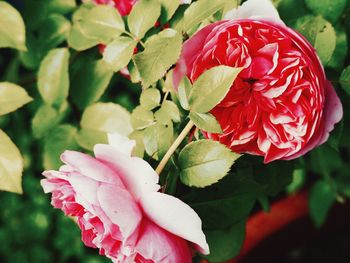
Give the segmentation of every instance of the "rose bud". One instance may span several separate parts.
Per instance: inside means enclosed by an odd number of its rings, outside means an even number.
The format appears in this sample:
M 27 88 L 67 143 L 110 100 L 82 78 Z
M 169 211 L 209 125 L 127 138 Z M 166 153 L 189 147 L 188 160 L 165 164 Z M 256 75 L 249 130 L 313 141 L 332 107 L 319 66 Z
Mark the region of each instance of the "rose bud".
M 341 103 L 331 84 L 326 78 L 324 70 L 314 48 L 302 35 L 283 24 L 271 2 L 267 0 L 249 0 L 238 9 L 228 14 L 231 19 L 214 23 L 205 27 L 184 43 L 181 57 L 174 72 L 174 83 L 176 87 L 185 74 L 193 82 L 205 71 L 215 66 L 224 65 L 243 68 L 224 99 L 211 111 L 221 125 L 223 133 L 218 134 L 203 133 L 209 138 L 217 140 L 231 148 L 235 152 L 263 156 L 265 163 L 280 159 L 287 160 L 297 158 L 326 141 L 335 124 L 341 120 L 343 113 Z
M 131 262 L 188 263 L 192 262 L 192 254 L 190 243 L 203 254 L 208 254 L 209 250 L 206 239 L 201 227 L 201 220 L 193 209 L 175 197 L 158 192 L 160 188 L 158 182 L 159 176 L 147 162 L 140 158 L 131 156 L 131 151 L 136 143 L 116 134 L 109 137 L 111 145 L 99 144 L 94 147 L 95 157 L 73 151 L 65 151 L 60 158 L 65 164 L 57 171 L 44 171 L 44 176 L 48 179 L 43 179 L 41 183 L 46 193 L 52 193 L 52 205 L 62 210 L 66 215 L 75 217 L 82 232 L 82 240 L 88 247 L 99 248 L 101 254 L 111 258 L 113 262 Z

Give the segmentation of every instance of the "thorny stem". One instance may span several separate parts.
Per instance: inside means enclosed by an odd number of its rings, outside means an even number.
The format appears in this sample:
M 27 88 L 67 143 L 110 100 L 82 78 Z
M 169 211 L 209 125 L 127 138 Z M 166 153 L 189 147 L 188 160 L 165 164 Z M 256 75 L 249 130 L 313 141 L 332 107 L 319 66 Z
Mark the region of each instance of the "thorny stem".
M 163 170 L 171 157 L 176 150 L 187 135 L 190 132 L 194 125 L 194 123 L 190 120 L 183 130 L 182 131 L 166 153 L 156 169 L 157 174 L 160 175 L 160 174 Z

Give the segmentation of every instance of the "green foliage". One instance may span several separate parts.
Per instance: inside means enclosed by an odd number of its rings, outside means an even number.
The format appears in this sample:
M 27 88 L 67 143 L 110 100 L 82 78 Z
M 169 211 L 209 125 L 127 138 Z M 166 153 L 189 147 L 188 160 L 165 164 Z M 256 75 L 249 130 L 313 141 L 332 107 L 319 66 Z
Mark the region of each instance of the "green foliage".
M 308 6 L 313 13 L 321 15 L 325 18 L 333 23 L 337 22 L 340 17 L 342 14 L 347 4 L 347 0 L 321 0 L 323 1 L 315 0 L 305 0 L 306 5 Z
M 12 83 L 6 82 L 0 82 L 0 116 L 14 111 L 31 101 L 32 101 L 32 99 L 25 90 L 21 87 Z
M 0 4 L 0 48 L 7 47 L 15 48 L 21 50 L 26 50 L 25 39 L 25 26 L 22 18 L 19 12 L 9 4 L 5 2 L 1 1 Z
M 66 99 L 68 95 L 69 85 L 68 65 L 70 53 L 68 49 L 65 48 L 55 49 L 49 52 L 47 56 L 42 60 L 38 74 L 38 86 L 39 92 L 43 100 L 48 104 L 55 107 L 60 107 Z
M 142 39 L 148 30 L 149 30 L 153 27 L 157 20 L 160 15 L 161 10 L 161 6 L 158 1 L 146 0 L 139 0 L 135 5 L 132 10 L 128 18 L 128 26 L 131 33 L 138 39 Z
M 205 187 L 213 184 L 217 182 L 225 176 L 236 159 L 240 158 L 240 155 L 234 153 L 220 143 L 210 140 L 200 140 L 189 144 L 180 152 L 179 159 L 180 177 L 182 182 L 188 186 Z
M 145 49 L 143 52 L 139 53 L 134 56 L 134 61 L 137 68 L 140 74 L 143 86 L 147 87 L 151 85 L 164 76 L 165 72 L 176 62 L 180 55 L 182 43 L 182 38 L 180 34 L 176 31 L 172 29 L 166 29 L 158 34 L 149 38 L 145 45 Z
M 204 131 L 212 133 L 218 133 L 218 134 L 222 133 L 222 130 L 220 125 L 216 119 L 212 114 L 208 113 L 202 113 L 190 112 L 189 116 L 192 121 L 194 122 L 195 126 Z
M 214 67 L 210 69 L 205 72 L 194 82 L 193 87 L 190 92 L 189 99 L 189 105 L 190 111 L 200 113 L 204 113 L 208 112 L 212 109 L 225 97 L 233 83 L 235 79 L 241 70 L 240 68 L 233 68 L 228 66 L 220 65 L 221 66 Z
M 350 66 L 347 66 L 343 71 L 340 77 L 340 83 L 344 90 L 349 94 L 350 94 Z
M 315 225 L 319 227 L 323 224 L 326 219 L 326 217 L 333 203 L 335 202 L 336 198 L 336 194 L 334 190 L 329 183 L 328 183 L 324 181 L 318 181 L 312 188 L 310 194 L 310 198 L 309 202 L 310 212 L 311 217 L 315 223 Z
M 152 88 L 151 88 L 143 91 L 140 98 L 140 103 L 142 107 L 148 110 L 151 110 L 159 106 L 160 105 L 161 95 L 158 89 Z
M 23 161 L 20 153 L 18 149 L 8 136 L 0 129 L 0 190 L 10 191 L 17 193 L 22 193 L 21 179 L 22 175 L 23 167 Z

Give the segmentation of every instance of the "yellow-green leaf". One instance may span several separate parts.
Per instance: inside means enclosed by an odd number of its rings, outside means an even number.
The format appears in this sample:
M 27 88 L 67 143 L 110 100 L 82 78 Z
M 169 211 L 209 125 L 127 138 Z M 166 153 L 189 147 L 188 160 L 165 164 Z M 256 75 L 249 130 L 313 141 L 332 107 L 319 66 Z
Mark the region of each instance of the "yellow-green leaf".
M 23 192 L 21 182 L 22 178 L 23 166 L 23 160 L 19 150 L 16 146 L 6 134 L 0 129 L 0 190 L 2 190 L 21 194 Z
M 0 1 L 0 48 L 4 47 L 8 47 L 17 49 L 25 51 L 26 50 L 25 39 L 25 26 L 22 18 L 19 12 L 13 7 L 9 4 L 3 1 Z
M 32 99 L 25 90 L 21 87 L 15 84 L 8 82 L 0 82 L 0 116 L 14 111 L 21 107 L 32 100 Z

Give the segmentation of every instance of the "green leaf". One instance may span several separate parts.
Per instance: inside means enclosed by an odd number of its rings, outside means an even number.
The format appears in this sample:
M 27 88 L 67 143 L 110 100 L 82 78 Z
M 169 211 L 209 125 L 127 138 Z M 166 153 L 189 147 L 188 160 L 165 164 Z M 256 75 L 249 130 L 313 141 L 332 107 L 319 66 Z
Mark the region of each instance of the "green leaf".
M 110 65 L 113 70 L 113 71 L 117 72 L 123 68 L 127 66 L 131 59 L 134 52 L 134 50 L 137 44 L 134 40 L 129 37 L 120 36 L 107 45 L 103 53 L 103 60 L 109 65 Z
M 324 181 L 318 181 L 312 188 L 310 193 L 309 202 L 309 206 L 311 218 L 312 218 L 316 226 L 319 227 L 325 222 L 327 215 L 332 205 L 336 200 L 336 195 L 335 191 L 331 188 L 330 184 Z
M 48 2 L 48 6 L 49 12 L 55 13 L 64 14 L 71 12 L 76 6 L 76 0 L 51 0 L 49 1 Z
M 336 27 L 336 47 L 334 52 L 331 58 L 327 64 L 327 67 L 330 67 L 337 70 L 337 71 L 341 71 L 343 67 L 346 57 L 348 50 L 348 46 L 347 35 L 345 29 L 345 28 L 339 27 Z
M 343 71 L 340 77 L 340 83 L 343 89 L 350 95 L 350 66 L 347 66 Z
M 52 106 L 58 107 L 66 100 L 68 96 L 69 86 L 68 65 L 69 61 L 69 52 L 67 48 L 60 48 L 52 50 L 48 53 L 41 63 L 39 70 L 38 77 L 38 86 L 39 92 L 44 101 L 48 104 Z
M 133 7 L 128 17 L 128 25 L 130 32 L 134 35 L 139 39 L 142 39 L 147 31 L 154 26 L 156 22 L 160 15 L 161 10 L 161 6 L 158 1 L 150 0 L 139 0 Z
M 307 6 L 313 13 L 317 15 L 321 15 L 328 20 L 334 23 L 339 19 L 343 12 L 347 4 L 347 0 L 305 0 L 305 2 Z
M 334 29 L 332 25 L 320 16 L 314 17 L 316 16 L 308 15 L 298 19 L 296 23 L 296 29 L 307 38 L 310 42 L 315 48 L 323 64 L 325 66 L 331 58 L 336 46 L 336 34 Z
M 203 113 L 209 112 L 212 109 L 225 97 L 233 83 L 235 79 L 240 72 L 242 68 L 235 68 L 227 66 L 221 65 L 212 68 L 204 72 L 194 83 L 190 93 L 189 100 L 190 109 L 192 112 Z
M 211 16 L 221 9 L 225 7 L 225 3 L 226 4 L 224 0 L 218 0 L 214 1 L 210 0 L 199 0 L 199 1 L 192 3 L 186 11 L 185 10 L 183 21 L 181 26 L 182 30 L 182 31 L 187 32 L 192 28 Z
M 172 29 L 166 29 L 158 34 L 148 39 L 144 51 L 135 55 L 134 60 L 136 66 L 140 74 L 142 80 L 142 84 L 147 87 L 163 77 L 167 70 L 176 62 L 180 55 L 182 43 L 182 36 L 176 31 Z
M 25 39 L 25 26 L 22 18 L 19 12 L 9 4 L 3 1 L 0 1 L 0 48 L 7 47 L 13 48 L 25 51 L 26 50 Z
M 0 129 L 0 190 L 2 190 L 21 194 L 23 192 L 21 184 L 22 179 L 23 165 L 23 160 L 21 155 L 17 147 L 5 133 Z
M 14 111 L 21 107 L 32 100 L 32 99 L 25 90 L 21 87 L 15 84 L 8 82 L 0 82 L 0 116 Z
M 180 0 L 158 0 L 162 7 L 161 17 L 161 21 L 164 23 L 168 21 L 172 17 L 182 1 Z
M 228 172 L 235 161 L 241 156 L 234 153 L 223 145 L 218 142 L 210 140 L 198 140 L 200 141 L 193 142 L 189 144 L 181 151 L 179 156 L 180 178 L 183 183 L 189 186 L 204 187 L 214 184 L 224 177 Z
M 50 130 L 55 126 L 56 126 L 59 120 L 58 115 L 58 111 L 49 105 L 45 104 L 43 104 L 38 110 L 35 114 L 35 115 L 32 121 L 32 126 L 33 134 L 34 138 L 41 138 Z
M 81 18 L 78 23 L 83 34 L 90 38 L 95 38 L 99 40 L 104 43 L 108 43 L 116 37 L 123 33 L 125 29 L 124 22 L 121 16 L 115 8 L 107 5 L 98 5 L 87 11 L 83 13 Z
M 154 88 L 144 90 L 141 94 L 140 101 L 141 106 L 147 110 L 151 110 L 159 106 L 160 105 L 161 95 L 158 89 Z
M 61 125 L 54 129 L 45 137 L 44 144 L 44 166 L 45 170 L 56 170 L 63 164 L 60 160 L 60 155 L 66 150 L 75 150 L 79 149 L 75 139 L 77 133 L 77 129 L 70 125 Z
M 130 113 L 120 105 L 112 103 L 95 103 L 87 108 L 84 112 L 80 124 L 83 129 L 95 130 L 107 133 L 116 133 L 127 136 L 133 131 L 130 118 Z
M 134 130 L 129 136 L 130 139 L 136 141 L 136 145 L 133 150 L 132 152 L 132 156 L 136 156 L 142 158 L 143 158 L 144 154 L 145 148 L 143 141 L 144 135 L 144 131 L 142 131 Z
M 154 116 L 152 111 L 147 110 L 140 106 L 137 106 L 133 111 L 131 115 L 131 122 L 134 129 L 136 129 L 141 130 L 154 124 L 155 123 Z
M 143 133 L 143 142 L 145 149 L 146 153 L 153 158 L 157 160 L 161 159 L 170 147 L 173 141 L 173 126 L 171 122 L 165 125 L 157 123 L 146 128 Z
M 170 122 L 172 121 L 175 122 L 180 122 L 181 120 L 180 112 L 177 106 L 174 102 L 167 100 L 163 102 L 160 109 L 155 113 L 155 117 L 157 121 L 165 125 Z
M 190 81 L 187 77 L 188 76 L 184 76 L 184 77 L 179 84 L 178 89 L 178 95 L 179 101 L 183 109 L 188 110 L 189 110 L 189 97 L 191 92 L 192 86 L 191 82 Z
M 66 117 L 67 114 L 70 110 L 69 104 L 66 102 L 67 103 L 63 103 L 59 109 L 56 109 L 47 104 L 42 104 L 39 108 L 35 114 L 34 118 L 32 120 L 32 126 L 33 136 L 38 139 L 43 137 L 52 129 L 59 124 L 64 117 Z
M 56 14 L 51 14 L 45 22 L 45 27 L 42 28 L 39 32 L 39 36 L 38 41 L 43 49 L 49 50 L 56 47 L 57 46 L 63 42 L 68 36 L 70 31 L 71 25 L 69 21 L 64 16 Z
M 211 262 L 224 262 L 229 260 L 233 258 L 238 255 L 243 244 L 245 237 L 245 225 L 246 221 L 244 220 L 229 227 L 225 229 L 211 230 L 204 230 L 210 249 L 210 254 L 207 256 L 202 256 L 207 259 Z
M 213 115 L 209 113 L 202 113 L 190 112 L 189 116 L 192 121 L 194 122 L 195 126 L 202 130 L 207 132 L 221 134 L 222 132 L 221 126 Z
M 75 104 L 80 108 L 78 109 L 83 109 L 89 105 L 99 100 L 104 93 L 108 86 L 113 75 L 113 72 L 107 64 L 102 60 L 95 60 L 91 61 L 82 61 L 82 64 L 78 64 L 77 71 L 73 74 L 72 79 L 72 99 Z
M 77 143 L 83 148 L 87 150 L 93 151 L 94 146 L 97 144 L 108 144 L 108 142 L 107 133 L 96 130 L 85 129 L 81 129 L 77 134 L 76 139 Z
M 94 38 L 89 38 L 84 35 L 81 31 L 79 27 L 80 26 L 74 26 L 70 32 L 70 33 L 67 39 L 68 45 L 72 48 L 78 51 L 82 51 L 90 48 L 95 46 L 101 42 L 98 39 Z

